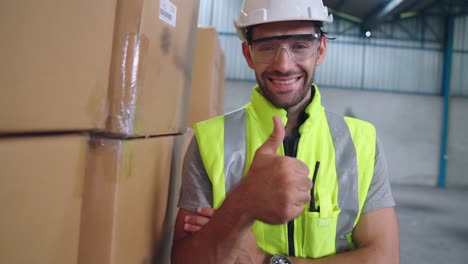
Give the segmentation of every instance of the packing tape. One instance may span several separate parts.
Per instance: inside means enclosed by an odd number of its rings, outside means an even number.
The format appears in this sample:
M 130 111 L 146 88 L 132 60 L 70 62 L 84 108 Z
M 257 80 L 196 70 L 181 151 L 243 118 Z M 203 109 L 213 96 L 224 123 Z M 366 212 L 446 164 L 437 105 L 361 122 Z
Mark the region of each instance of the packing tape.
M 110 89 L 109 93 L 110 99 L 110 109 L 107 123 L 107 127 L 114 133 L 127 136 L 134 134 L 136 117 L 136 108 L 139 95 L 143 86 L 142 82 L 144 74 L 144 60 L 148 51 L 148 46 L 149 40 L 144 34 L 128 33 L 125 36 L 125 41 L 121 44 L 120 51 L 118 55 L 118 67 L 112 69 L 117 72 L 111 74 Z

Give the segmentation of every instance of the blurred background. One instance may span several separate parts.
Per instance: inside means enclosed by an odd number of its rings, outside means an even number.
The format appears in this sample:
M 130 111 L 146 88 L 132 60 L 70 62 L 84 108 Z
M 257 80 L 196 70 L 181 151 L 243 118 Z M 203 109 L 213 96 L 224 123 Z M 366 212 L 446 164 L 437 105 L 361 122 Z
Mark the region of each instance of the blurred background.
M 245 62 L 233 24 L 242 5 L 242 0 L 1 0 L 0 5 L 0 79 L 1 83 L 0 114 L 0 263 L 73 263 L 88 264 L 169 263 L 184 152 L 193 134 L 190 127 L 196 122 L 238 109 L 249 101 L 256 78 Z M 385 149 L 400 227 L 401 247 L 401 263 L 467 263 L 468 253 L 468 189 L 468 176 L 464 166 L 468 161 L 468 3 L 462 0 L 323 0 L 335 20 L 324 28 L 329 38 L 325 63 L 316 69 L 314 82 L 319 86 L 323 103 L 330 111 L 366 120 L 374 124 Z

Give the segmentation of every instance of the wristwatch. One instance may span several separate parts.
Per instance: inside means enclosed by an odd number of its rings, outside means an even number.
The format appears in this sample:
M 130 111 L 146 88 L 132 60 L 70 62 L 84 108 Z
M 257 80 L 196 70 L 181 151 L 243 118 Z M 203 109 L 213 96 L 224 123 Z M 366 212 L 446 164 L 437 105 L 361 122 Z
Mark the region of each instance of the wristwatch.
M 273 255 L 271 259 L 270 260 L 270 264 L 292 264 L 291 260 L 287 257 L 283 255 Z

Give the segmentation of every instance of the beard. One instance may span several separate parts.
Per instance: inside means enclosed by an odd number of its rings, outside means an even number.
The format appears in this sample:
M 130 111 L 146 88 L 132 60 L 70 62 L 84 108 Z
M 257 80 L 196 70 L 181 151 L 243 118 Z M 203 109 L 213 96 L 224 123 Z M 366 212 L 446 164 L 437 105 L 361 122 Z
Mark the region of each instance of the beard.
M 274 72 L 270 74 L 263 72 L 260 78 L 257 73 L 255 75 L 261 94 L 270 102 L 275 106 L 279 108 L 287 109 L 294 106 L 298 104 L 307 96 L 308 92 L 312 85 L 314 77 L 314 72 L 312 72 L 310 79 L 308 75 L 305 71 L 295 72 L 290 72 L 286 73 Z M 297 91 L 295 93 L 290 100 L 286 101 L 281 101 L 279 97 L 273 93 L 271 89 L 268 88 L 266 83 L 269 77 L 279 77 L 286 78 L 289 76 L 293 76 L 299 73 L 303 76 L 301 81 L 305 84 Z

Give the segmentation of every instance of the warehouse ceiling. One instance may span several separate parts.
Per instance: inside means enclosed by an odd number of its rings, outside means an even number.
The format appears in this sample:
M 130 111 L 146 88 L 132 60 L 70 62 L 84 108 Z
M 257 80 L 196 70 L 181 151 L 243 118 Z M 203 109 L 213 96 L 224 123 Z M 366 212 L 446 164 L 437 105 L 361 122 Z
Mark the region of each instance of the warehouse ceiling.
M 371 29 L 375 28 L 381 23 L 397 19 L 401 17 L 413 16 L 421 13 L 422 12 L 430 12 L 442 16 L 452 14 L 468 14 L 468 0 L 323 0 L 325 6 L 331 9 L 331 12 L 339 16 L 352 20 L 361 24 L 363 29 Z

